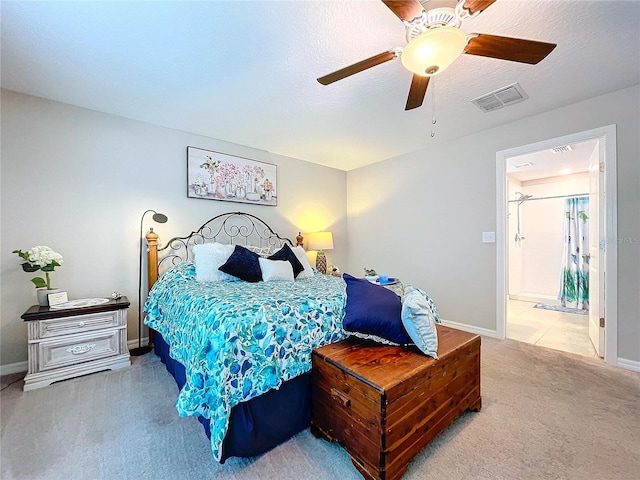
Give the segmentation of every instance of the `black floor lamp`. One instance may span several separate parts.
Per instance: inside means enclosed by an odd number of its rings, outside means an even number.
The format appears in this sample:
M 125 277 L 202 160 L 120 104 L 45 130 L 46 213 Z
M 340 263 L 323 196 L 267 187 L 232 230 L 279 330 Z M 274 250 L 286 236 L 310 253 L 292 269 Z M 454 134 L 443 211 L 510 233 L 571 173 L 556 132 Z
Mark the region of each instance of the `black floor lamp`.
M 140 244 L 139 253 L 139 271 L 138 269 L 139 277 L 138 308 L 139 312 L 138 321 L 138 347 L 131 349 L 129 353 L 132 356 L 141 356 L 151 351 L 153 347 L 152 345 L 147 345 L 143 347 L 141 344 L 142 330 L 142 321 L 143 317 L 142 310 L 142 265 L 143 243 L 145 241 L 143 238 L 143 223 L 146 214 L 150 212 L 154 213 L 152 217 L 153 220 L 158 223 L 166 223 L 168 219 L 166 215 L 157 212 L 153 210 L 147 210 L 142 214 L 140 225 L 140 236 L 139 240 Z

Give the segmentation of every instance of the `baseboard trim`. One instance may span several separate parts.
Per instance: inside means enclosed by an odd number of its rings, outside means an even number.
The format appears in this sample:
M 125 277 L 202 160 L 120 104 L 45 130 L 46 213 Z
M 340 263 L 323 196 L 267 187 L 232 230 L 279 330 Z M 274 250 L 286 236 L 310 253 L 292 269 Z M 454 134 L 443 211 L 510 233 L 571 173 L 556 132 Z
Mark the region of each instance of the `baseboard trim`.
M 499 338 L 495 330 L 486 329 L 443 319 L 440 319 L 443 325 L 472 333 L 494 338 Z M 28 371 L 28 362 L 26 361 L 5 365 L 0 365 L 0 375 L 6 375 Z M 636 361 L 622 358 L 617 358 L 617 366 L 631 371 L 640 372 L 640 361 Z M 127 342 L 128 350 L 138 346 L 138 341 L 135 339 Z M 148 342 L 148 338 L 143 338 L 141 343 L 145 346 Z
M 466 331 L 470 333 L 474 333 L 480 335 L 495 338 L 499 338 L 497 331 L 460 323 L 440 318 L 443 325 L 460 330 Z
M 7 375 L 17 373 L 26 372 L 28 369 L 28 361 L 22 361 L 24 362 L 19 362 L 11 364 L 5 365 L 0 365 L 0 376 Z
M 28 369 L 28 361 L 24 361 L 11 364 L 4 365 L 0 365 L 0 375 L 5 375 L 23 372 L 26 372 Z M 132 340 L 127 340 L 127 348 L 130 350 L 138 346 L 138 339 Z M 142 340 L 142 345 L 146 345 L 148 342 L 148 337 L 144 337 Z
M 132 340 L 128 340 L 127 342 L 127 346 L 128 350 L 139 347 L 138 343 L 138 339 L 134 339 Z M 148 344 L 148 337 L 143 337 L 141 340 L 141 345 L 144 346 Z
M 620 367 L 633 371 L 638 372 L 640 372 L 640 361 L 636 361 L 622 358 L 618 357 L 617 361 L 617 365 Z
M 508 297 L 509 299 L 528 302 L 533 303 L 542 303 L 550 305 L 559 306 L 561 305 L 561 302 L 557 300 L 555 296 L 522 292 L 514 294 L 509 294 Z

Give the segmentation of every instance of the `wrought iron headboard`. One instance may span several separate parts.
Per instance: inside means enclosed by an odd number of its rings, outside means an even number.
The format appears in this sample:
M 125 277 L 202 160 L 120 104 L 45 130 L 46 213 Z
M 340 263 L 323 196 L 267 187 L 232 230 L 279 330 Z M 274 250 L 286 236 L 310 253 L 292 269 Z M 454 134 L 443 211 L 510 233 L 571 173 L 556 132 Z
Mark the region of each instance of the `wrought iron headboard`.
M 192 249 L 194 245 L 210 242 L 216 242 L 235 245 L 262 247 L 270 247 L 275 251 L 284 244 L 294 245 L 290 239 L 282 237 L 261 219 L 251 214 L 242 212 L 230 212 L 215 216 L 207 221 L 197 230 L 184 237 L 175 237 L 170 239 L 164 247 L 156 249 L 159 256 L 158 271 L 162 266 L 166 267 L 192 259 Z

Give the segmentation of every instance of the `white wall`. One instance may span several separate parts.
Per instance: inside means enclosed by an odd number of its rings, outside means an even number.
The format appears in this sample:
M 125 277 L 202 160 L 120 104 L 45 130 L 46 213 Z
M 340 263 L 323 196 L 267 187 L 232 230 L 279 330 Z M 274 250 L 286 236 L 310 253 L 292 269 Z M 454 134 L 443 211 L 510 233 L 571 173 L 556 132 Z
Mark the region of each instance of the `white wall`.
M 640 361 L 640 197 L 640 143 L 637 138 L 640 127 L 640 86 L 635 86 L 445 143 L 436 137 L 426 149 L 352 171 L 347 174 L 349 234 L 348 242 L 349 260 L 348 268 L 358 273 L 364 265 L 382 269 L 428 291 L 436 302 L 444 319 L 468 325 L 478 330 L 496 331 L 496 245 L 481 243 L 482 231 L 496 231 L 496 152 L 544 140 L 613 124 L 617 126 L 618 208 L 618 255 L 618 357 L 632 361 Z
M 215 215 L 228 211 L 246 211 L 263 219 L 282 235 L 293 239 L 297 233 L 328 229 L 333 232 L 335 249 L 327 252 L 328 262 L 344 265 L 346 261 L 346 172 L 210 138 L 164 128 L 4 90 L 2 90 L 1 160 L 0 313 L 0 365 L 9 365 L 27 360 L 26 328 L 19 316 L 36 301 L 30 275 L 21 271 L 19 258 L 11 251 L 44 244 L 63 254 L 64 264 L 51 275 L 56 286 L 68 291 L 69 298 L 108 296 L 115 290 L 129 296 L 129 339 L 137 339 L 139 219 L 145 210 L 151 208 L 166 214 L 170 221 L 163 225 L 153 225 L 162 242 L 173 236 L 187 234 Z M 186 149 L 187 145 L 244 156 L 278 165 L 278 207 L 273 207 L 186 198 Z
M 202 136 L 163 128 L 2 90 L 0 193 L 0 366 L 26 360 L 26 328 L 19 317 L 35 300 L 34 291 L 12 250 L 44 243 L 63 253 L 66 262 L 54 275 L 55 282 L 76 298 L 109 294 L 116 289 L 130 297 L 129 338 L 136 338 L 137 313 L 137 260 L 140 213 L 150 207 L 169 215 L 170 222 L 157 228 L 163 241 L 176 234 L 184 234 L 220 212 L 239 209 L 261 216 L 278 231 L 292 237 L 298 231 L 333 230 L 335 249 L 327 253 L 329 263 L 339 264 L 343 270 L 359 275 L 367 265 L 425 289 L 434 297 L 444 318 L 489 331 L 496 331 L 496 245 L 481 243 L 481 231 L 496 231 L 496 152 L 514 147 L 611 124 L 617 124 L 618 214 L 618 241 L 618 357 L 640 362 L 640 141 L 640 86 L 635 86 L 446 143 L 434 138 L 429 148 L 347 173 Z M 279 207 L 266 207 L 186 198 L 186 145 L 218 150 L 279 164 Z
M 562 271 L 563 247 L 563 225 L 565 198 L 544 198 L 585 193 L 589 193 L 589 180 L 588 173 L 584 173 L 565 177 L 555 177 L 538 181 L 527 181 L 518 186 L 510 183 L 508 199 L 512 200 L 517 198 L 516 191 L 526 195 L 532 195 L 532 199 L 523 202 L 518 206 L 518 202 L 509 202 L 509 232 L 507 237 L 509 253 L 509 294 L 521 297 L 531 296 L 534 302 L 536 297 L 546 298 L 547 303 L 560 303 L 552 301 L 558 296 Z M 524 238 L 519 242 L 515 242 L 518 208 L 520 209 L 520 233 Z M 588 166 L 588 157 L 585 162 Z

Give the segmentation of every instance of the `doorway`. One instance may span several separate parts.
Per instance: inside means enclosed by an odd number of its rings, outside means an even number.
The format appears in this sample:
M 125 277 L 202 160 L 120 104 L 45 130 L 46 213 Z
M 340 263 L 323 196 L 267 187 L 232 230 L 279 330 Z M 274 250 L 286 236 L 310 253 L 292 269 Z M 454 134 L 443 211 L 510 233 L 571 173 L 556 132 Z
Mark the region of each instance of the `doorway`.
M 615 126 L 609 126 L 519 147 L 497 153 L 497 333 L 500 338 L 514 338 L 522 341 L 588 355 L 598 350 L 608 364 L 617 362 L 617 244 L 607 244 L 606 238 L 616 238 L 616 175 Z M 541 262 L 554 247 L 556 257 L 561 254 L 561 219 L 550 218 L 549 212 L 562 207 L 567 198 L 581 198 L 591 204 L 588 215 L 595 225 L 589 247 L 585 245 L 581 253 L 586 259 L 589 282 L 595 288 L 587 304 L 574 311 L 560 311 L 567 307 L 557 301 L 561 275 L 559 271 L 561 259 L 557 258 Z M 565 160 L 574 156 L 584 163 L 564 166 L 568 171 L 561 172 L 556 166 L 564 162 L 563 155 Z M 574 348 L 562 348 L 562 344 L 576 344 Z
M 598 225 L 597 219 L 592 219 L 589 210 L 590 172 L 590 157 L 598 155 L 598 140 L 589 140 L 584 142 L 564 145 L 507 159 L 507 233 L 506 244 L 508 261 L 507 281 L 506 338 L 586 356 L 597 357 L 598 353 L 589 336 L 588 233 L 592 222 Z M 567 205 L 574 206 L 569 212 Z M 598 310 L 597 302 L 593 307 Z

